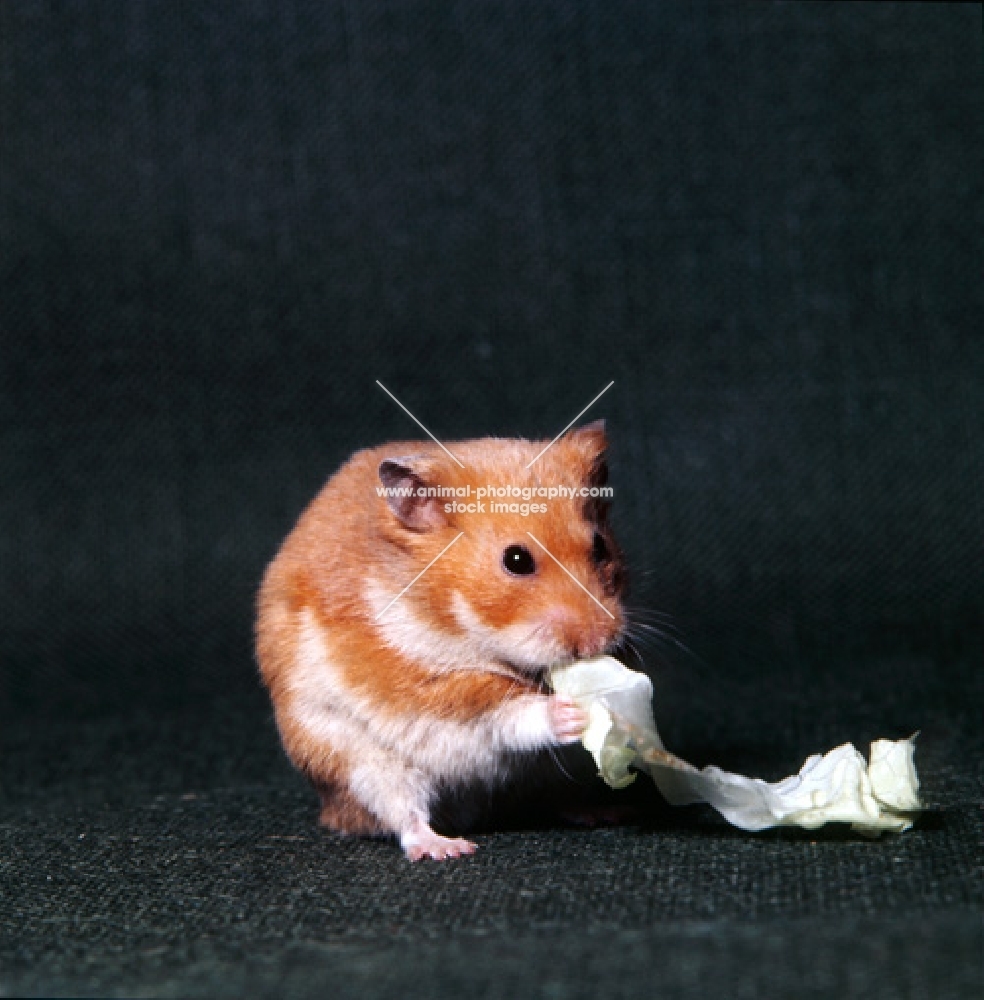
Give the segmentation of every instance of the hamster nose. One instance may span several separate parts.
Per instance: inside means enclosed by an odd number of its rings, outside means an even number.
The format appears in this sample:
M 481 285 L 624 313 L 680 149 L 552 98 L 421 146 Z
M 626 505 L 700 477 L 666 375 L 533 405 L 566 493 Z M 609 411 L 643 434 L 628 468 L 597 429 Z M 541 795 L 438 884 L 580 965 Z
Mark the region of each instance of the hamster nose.
M 605 646 L 604 638 L 599 634 L 592 633 L 582 637 L 575 647 L 574 654 L 576 658 L 588 658 L 599 655 Z
M 575 659 L 586 658 L 599 655 L 606 646 L 609 638 L 608 631 L 604 623 L 587 624 L 571 612 L 564 610 L 554 610 L 548 615 L 548 620 L 558 641 L 566 654 Z
M 607 645 L 606 636 L 603 627 L 581 629 L 574 633 L 569 633 L 569 638 L 567 644 L 568 651 L 574 659 L 588 658 L 599 655 Z

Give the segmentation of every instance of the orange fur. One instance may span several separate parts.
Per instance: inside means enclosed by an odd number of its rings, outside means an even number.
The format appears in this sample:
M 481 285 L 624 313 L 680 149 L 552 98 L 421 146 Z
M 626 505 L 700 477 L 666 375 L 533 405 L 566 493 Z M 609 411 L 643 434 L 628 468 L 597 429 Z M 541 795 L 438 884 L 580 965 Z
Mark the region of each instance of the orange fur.
M 436 775 L 433 757 L 401 749 L 400 738 L 424 740 L 432 723 L 436 734 L 487 733 L 509 711 L 536 713 L 543 669 L 555 659 L 597 653 L 617 636 L 622 624 L 615 561 L 600 566 L 591 560 L 592 541 L 600 532 L 618 557 L 603 517 L 606 505 L 580 498 L 494 498 L 495 502 L 548 504 L 546 513 L 490 513 L 488 499 L 484 513 L 446 512 L 443 505 L 453 500 L 391 502 L 376 493 L 387 461 L 392 475 L 419 475 L 426 484 L 473 490 L 462 502 L 475 502 L 479 486 L 587 485 L 598 482 L 605 433 L 594 424 L 562 438 L 528 470 L 524 467 L 547 443 L 491 438 L 448 444 L 466 468 L 461 468 L 431 441 L 396 442 L 356 453 L 329 481 L 304 512 L 268 568 L 258 598 L 256 649 L 262 679 L 270 693 L 286 753 L 322 796 L 321 823 L 351 833 L 401 832 L 370 793 L 355 791 L 367 755 L 392 770 L 395 789 L 403 772 L 425 783 Z M 538 565 L 534 576 L 514 577 L 502 568 L 502 550 L 513 543 L 527 547 Z M 461 533 L 462 537 L 384 613 L 379 606 L 394 597 Z M 590 597 L 529 537 L 531 532 L 595 599 Z

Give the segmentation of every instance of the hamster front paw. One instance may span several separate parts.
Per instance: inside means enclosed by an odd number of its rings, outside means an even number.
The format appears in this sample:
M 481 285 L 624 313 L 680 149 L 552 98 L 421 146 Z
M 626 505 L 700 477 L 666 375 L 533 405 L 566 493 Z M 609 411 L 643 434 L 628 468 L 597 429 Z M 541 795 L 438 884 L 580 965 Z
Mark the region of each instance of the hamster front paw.
M 572 699 L 554 694 L 549 700 L 548 713 L 553 735 L 559 743 L 573 743 L 580 740 L 588 724 L 588 714 Z

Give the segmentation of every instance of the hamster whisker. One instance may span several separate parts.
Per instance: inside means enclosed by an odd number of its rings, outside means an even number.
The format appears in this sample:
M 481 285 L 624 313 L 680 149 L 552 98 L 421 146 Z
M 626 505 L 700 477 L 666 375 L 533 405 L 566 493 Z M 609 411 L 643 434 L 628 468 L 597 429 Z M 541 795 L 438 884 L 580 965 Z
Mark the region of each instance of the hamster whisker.
M 521 645 L 529 641 L 545 628 L 548 623 L 542 622 L 520 640 Z
M 630 648 L 633 651 L 638 662 L 641 667 L 645 667 L 645 658 L 643 653 L 636 641 L 631 638 L 627 638 L 627 641 Z
M 635 636 L 639 637 L 644 635 L 649 636 L 675 646 L 687 654 L 692 654 L 692 652 L 679 636 L 661 627 L 642 622 L 632 622 L 629 626 Z
M 571 782 L 577 784 L 581 784 L 567 769 L 564 765 L 555 747 L 547 745 L 546 749 L 551 758 L 565 778 Z
M 660 628 L 647 623 L 639 622 L 629 622 L 626 627 L 626 632 L 639 641 L 656 643 L 665 646 L 674 646 L 687 653 L 691 652 L 685 645 L 673 635 Z
M 634 623 L 646 622 L 659 627 L 660 629 L 674 634 L 680 638 L 681 631 L 670 614 L 642 606 L 626 605 L 625 610 L 627 620 Z
M 639 620 L 646 620 L 654 622 L 671 629 L 678 630 L 673 618 L 670 614 L 645 607 L 626 605 L 625 610 L 627 615 L 630 619 Z
M 651 669 L 650 665 L 654 662 L 658 665 L 674 662 L 670 656 L 665 644 L 660 644 L 650 637 L 637 634 L 628 639 L 625 647 L 626 651 L 631 651 L 644 669 L 644 672 Z
M 645 659 L 637 645 L 629 635 L 623 632 L 619 642 L 615 645 L 614 650 L 617 658 L 623 658 L 618 655 L 623 649 L 627 652 L 639 668 L 645 672 Z
M 630 622 L 626 629 L 635 639 L 644 645 L 650 644 L 658 650 L 665 651 L 671 649 L 677 650 L 706 670 L 710 669 L 705 660 L 678 637 L 662 628 L 643 622 Z

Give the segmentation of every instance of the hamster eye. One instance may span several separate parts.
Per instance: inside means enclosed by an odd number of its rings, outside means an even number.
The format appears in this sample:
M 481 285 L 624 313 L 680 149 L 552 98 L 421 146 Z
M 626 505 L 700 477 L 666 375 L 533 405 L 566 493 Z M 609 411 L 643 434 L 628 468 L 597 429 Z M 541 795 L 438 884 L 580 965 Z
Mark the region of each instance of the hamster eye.
M 537 567 L 531 552 L 523 545 L 511 545 L 504 550 L 502 562 L 505 569 L 510 573 L 516 575 L 528 575 L 533 573 Z
M 592 546 L 592 559 L 597 565 L 606 561 L 610 558 L 610 551 L 604 537 L 599 533 L 595 531 Z

